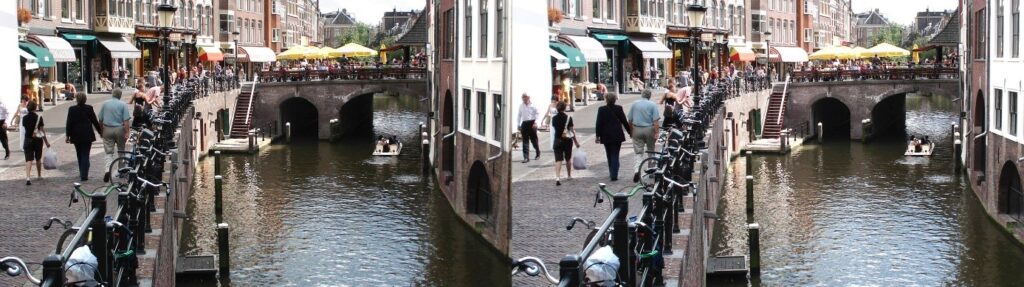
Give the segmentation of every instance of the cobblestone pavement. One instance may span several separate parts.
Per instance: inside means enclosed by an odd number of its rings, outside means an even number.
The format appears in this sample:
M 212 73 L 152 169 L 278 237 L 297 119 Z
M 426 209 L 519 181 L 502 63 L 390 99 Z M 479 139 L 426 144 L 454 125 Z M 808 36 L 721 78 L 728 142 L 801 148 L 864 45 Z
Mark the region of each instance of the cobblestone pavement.
M 42 179 L 33 178 L 31 186 L 25 186 L 24 159 L 18 132 L 10 132 L 12 151 L 10 159 L 0 161 L 0 232 L 0 257 L 15 256 L 29 262 L 30 270 L 38 276 L 41 272 L 41 266 L 32 263 L 39 263 L 55 249 L 59 237 L 62 231 L 59 226 L 46 231 L 41 228 L 51 216 L 67 220 L 78 221 L 84 214 L 86 207 L 81 202 L 70 207 L 68 205 L 73 183 L 78 181 L 78 168 L 73 145 L 64 142 L 64 128 L 66 113 L 71 102 L 66 102 L 54 107 L 46 106 L 43 115 L 51 141 L 52 147 L 58 154 L 60 162 L 57 170 L 44 170 Z M 102 141 L 97 141 L 92 145 L 90 180 L 83 183 L 83 189 L 90 191 L 103 185 L 102 180 L 104 159 Z M 22 286 L 28 281 L 23 277 L 0 276 L 0 286 Z M 91 95 L 88 102 L 98 110 L 98 104 L 110 97 L 109 95 Z M 116 195 L 111 195 L 108 199 L 108 213 L 113 212 L 116 207 Z
M 600 223 L 607 217 L 611 209 L 611 199 L 594 207 L 595 194 L 599 183 L 606 183 L 612 192 L 633 186 L 631 169 L 634 162 L 631 140 L 624 141 L 620 155 L 620 181 L 609 182 L 607 163 L 603 146 L 594 142 L 594 131 L 597 109 L 603 102 L 592 103 L 588 107 L 578 107 L 572 114 L 582 149 L 587 153 L 588 170 L 573 171 L 573 180 L 562 180 L 562 187 L 554 184 L 553 160 L 550 145 L 550 135 L 546 132 L 540 132 L 541 158 L 525 164 L 519 162 L 521 151 L 513 152 L 516 156 L 513 162 L 512 205 L 513 228 L 511 248 L 511 256 L 516 259 L 526 256 L 534 256 L 543 260 L 551 273 L 557 277 L 559 260 L 567 254 L 580 252 L 589 230 L 579 226 L 570 231 L 565 230 L 567 225 L 574 216 Z M 512 280 L 515 286 L 536 285 L 548 285 L 546 281 L 538 277 L 517 276 Z M 640 98 L 637 94 L 621 95 L 618 104 L 622 105 L 627 113 L 631 104 Z M 630 199 L 631 215 L 640 209 L 641 197 L 637 195 Z

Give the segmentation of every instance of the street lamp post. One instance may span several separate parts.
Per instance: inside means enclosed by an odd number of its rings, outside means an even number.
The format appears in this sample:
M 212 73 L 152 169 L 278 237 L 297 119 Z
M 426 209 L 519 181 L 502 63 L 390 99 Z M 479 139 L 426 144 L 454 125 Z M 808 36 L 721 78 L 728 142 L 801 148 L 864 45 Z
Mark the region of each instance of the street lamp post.
M 764 31 L 763 34 L 765 38 L 766 46 L 766 64 L 767 68 L 766 70 L 766 74 L 769 80 L 769 84 L 773 83 L 772 82 L 771 66 L 770 57 L 771 50 L 770 49 L 770 37 L 773 33 L 770 31 Z M 781 54 L 780 56 L 780 62 L 781 60 Z
M 691 30 L 692 60 L 692 77 L 694 84 L 692 93 L 693 95 L 693 102 L 695 106 L 699 104 L 701 96 L 700 92 L 701 84 L 703 78 L 699 70 L 698 59 L 700 44 L 700 36 L 702 32 L 703 19 L 707 8 L 698 4 L 692 4 L 687 6 L 687 11 L 690 21 Z
M 162 57 L 163 63 L 163 73 L 162 77 L 163 85 L 163 97 L 164 107 L 169 104 L 170 100 L 169 53 L 169 48 L 170 44 L 169 37 L 171 31 L 173 20 L 173 16 L 178 8 L 170 4 L 162 4 L 157 7 L 160 29 L 164 37 L 164 41 Z
M 191 70 L 190 69 L 190 65 L 192 52 L 195 48 L 194 44 L 193 43 L 193 35 L 190 33 L 184 33 L 183 41 L 183 45 L 184 47 L 186 43 L 190 46 L 188 50 L 185 50 L 185 65 L 186 73 Z
M 238 65 L 238 51 L 239 47 L 238 44 L 238 40 L 240 33 L 240 31 L 236 28 L 232 33 L 233 37 L 234 47 L 234 56 L 233 67 L 235 79 L 236 83 L 238 83 L 239 76 Z

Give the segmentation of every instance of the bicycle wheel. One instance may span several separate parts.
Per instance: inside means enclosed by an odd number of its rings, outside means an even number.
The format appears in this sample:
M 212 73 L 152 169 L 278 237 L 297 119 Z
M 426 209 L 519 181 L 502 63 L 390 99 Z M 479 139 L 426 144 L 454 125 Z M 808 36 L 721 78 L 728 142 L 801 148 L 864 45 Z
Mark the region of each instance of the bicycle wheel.
M 644 159 L 641 163 L 639 168 L 640 176 L 640 181 L 644 186 L 648 188 L 652 188 L 656 182 L 655 177 L 655 173 L 658 167 L 658 159 L 653 157 Z
M 128 172 L 121 172 L 120 169 L 129 166 L 131 163 L 131 159 L 126 157 L 119 157 L 112 162 L 108 167 L 107 171 L 110 175 L 110 179 L 111 183 L 123 183 L 127 184 L 128 176 Z

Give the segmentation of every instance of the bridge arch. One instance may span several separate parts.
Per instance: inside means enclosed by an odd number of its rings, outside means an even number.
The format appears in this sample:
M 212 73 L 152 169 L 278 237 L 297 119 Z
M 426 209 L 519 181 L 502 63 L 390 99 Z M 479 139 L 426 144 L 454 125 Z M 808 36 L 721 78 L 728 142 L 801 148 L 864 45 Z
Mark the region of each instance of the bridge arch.
M 282 123 L 291 123 L 291 130 L 292 136 L 300 138 L 305 137 L 317 138 L 319 130 L 319 112 L 317 108 L 313 103 L 306 99 L 301 97 L 294 97 L 283 100 L 279 105 L 280 118 Z
M 870 114 L 872 125 L 871 135 L 862 135 L 862 137 L 872 137 L 905 132 L 906 122 L 906 93 L 893 94 L 885 95 L 875 104 L 871 107 Z
M 812 106 L 812 124 L 816 126 L 820 122 L 823 126 L 823 138 L 850 138 L 850 133 L 851 111 L 846 103 L 839 99 L 831 97 L 823 97 L 813 102 Z
M 1005 214 L 1017 220 L 1024 219 L 1024 191 L 1021 186 L 1021 179 L 1019 171 L 1013 161 L 1007 161 L 1002 167 L 1000 174 L 998 192 L 998 214 Z
M 972 132 L 971 137 L 976 137 L 972 139 L 973 157 L 972 162 L 973 170 L 978 171 L 985 171 L 987 147 L 985 141 L 985 137 L 977 137 L 979 135 L 985 132 L 986 110 L 984 96 L 982 91 L 978 90 L 975 97 L 974 103 L 973 118 L 974 125 L 972 128 Z

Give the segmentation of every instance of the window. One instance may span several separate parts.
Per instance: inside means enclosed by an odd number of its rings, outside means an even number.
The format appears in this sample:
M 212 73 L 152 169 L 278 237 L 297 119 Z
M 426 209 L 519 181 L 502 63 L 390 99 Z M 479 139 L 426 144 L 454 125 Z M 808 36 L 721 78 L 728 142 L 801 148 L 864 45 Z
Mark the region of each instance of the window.
M 71 1 L 69 0 L 61 0 L 61 18 L 65 20 L 70 20 L 71 18 L 70 11 L 71 13 Z
M 627 16 L 637 16 L 638 14 L 638 9 L 639 1 L 641 0 L 624 0 L 622 1 L 626 1 L 626 10 Z
M 986 29 L 985 8 L 975 12 L 975 28 L 979 31 L 975 35 L 975 47 L 974 51 L 975 59 L 984 59 L 986 51 L 985 40 L 987 38 Z
M 615 0 L 606 0 L 605 13 L 605 19 L 610 20 L 615 20 L 615 12 L 617 7 L 615 4 Z
M 504 37 L 505 33 L 504 29 L 505 21 L 504 8 L 504 4 L 505 0 L 496 0 L 496 16 L 495 20 L 496 22 L 495 27 L 496 31 L 495 44 L 495 57 L 504 57 Z
M 1002 130 L 1002 107 L 1003 101 L 1002 90 L 998 89 L 995 89 L 995 110 L 994 114 L 995 118 L 993 122 L 994 122 L 995 126 L 995 130 Z
M 221 14 L 220 17 L 220 32 L 223 33 L 229 33 L 233 30 L 230 28 L 232 28 L 234 20 L 233 19 L 233 15 L 227 14 Z
M 455 21 L 454 16 L 454 9 L 450 9 L 444 13 L 444 23 L 443 32 L 442 36 L 444 37 L 443 42 L 443 59 L 452 59 L 454 55 L 454 37 L 455 39 L 454 32 Z
M 1003 12 L 1004 8 L 1002 2 L 1004 1 L 997 1 L 996 23 L 997 33 L 995 42 L 996 50 L 996 57 L 998 58 L 1003 57 L 1004 41 L 1004 19 Z
M 465 39 L 464 43 L 465 45 L 464 50 L 464 58 L 472 58 L 472 17 L 472 13 L 471 4 L 472 0 L 465 0 L 465 21 L 463 22 L 464 30 L 464 35 Z
M 273 29 L 272 30 L 272 42 L 276 43 L 280 42 L 280 30 L 279 28 L 275 28 Z
M 486 92 L 477 92 L 477 115 L 478 133 L 481 135 L 486 137 L 487 133 L 486 111 L 487 109 L 487 96 Z
M 133 2 L 129 1 L 125 1 L 127 2 L 124 2 L 124 12 L 126 12 L 122 15 L 127 18 L 133 18 L 134 16 L 134 11 Z
M 462 117 L 463 123 L 463 129 L 470 130 L 471 128 L 471 97 L 472 97 L 470 89 L 463 89 L 462 105 L 463 109 Z
M 764 32 L 763 27 L 763 16 L 758 14 L 753 14 L 751 19 L 752 19 L 751 25 L 752 32 L 756 33 L 760 33 Z
M 480 13 L 479 18 L 480 16 L 479 23 L 480 39 L 479 48 L 480 46 L 479 57 L 482 58 L 488 58 L 488 39 L 487 35 L 488 27 L 488 11 L 487 0 L 480 0 L 480 4 L 479 9 Z
M 1019 50 L 1020 42 L 1019 44 L 1020 20 L 1020 16 L 1019 5 L 1020 0 L 1012 0 L 1012 14 L 1011 18 L 1012 24 L 1012 36 L 1011 53 L 1013 58 L 1019 57 Z
M 1018 111 L 1017 102 L 1017 92 L 1012 92 L 1012 90 L 1009 94 L 1008 109 L 1009 107 L 1009 134 L 1014 136 L 1017 135 L 1017 109 Z
M 599 19 L 602 17 L 601 8 L 601 4 L 602 0 L 593 0 L 592 3 L 592 18 L 595 20 Z
M 504 135 L 503 132 L 503 125 L 502 100 L 502 94 L 493 94 L 493 103 L 494 127 L 494 133 L 493 138 L 497 141 L 502 141 Z

